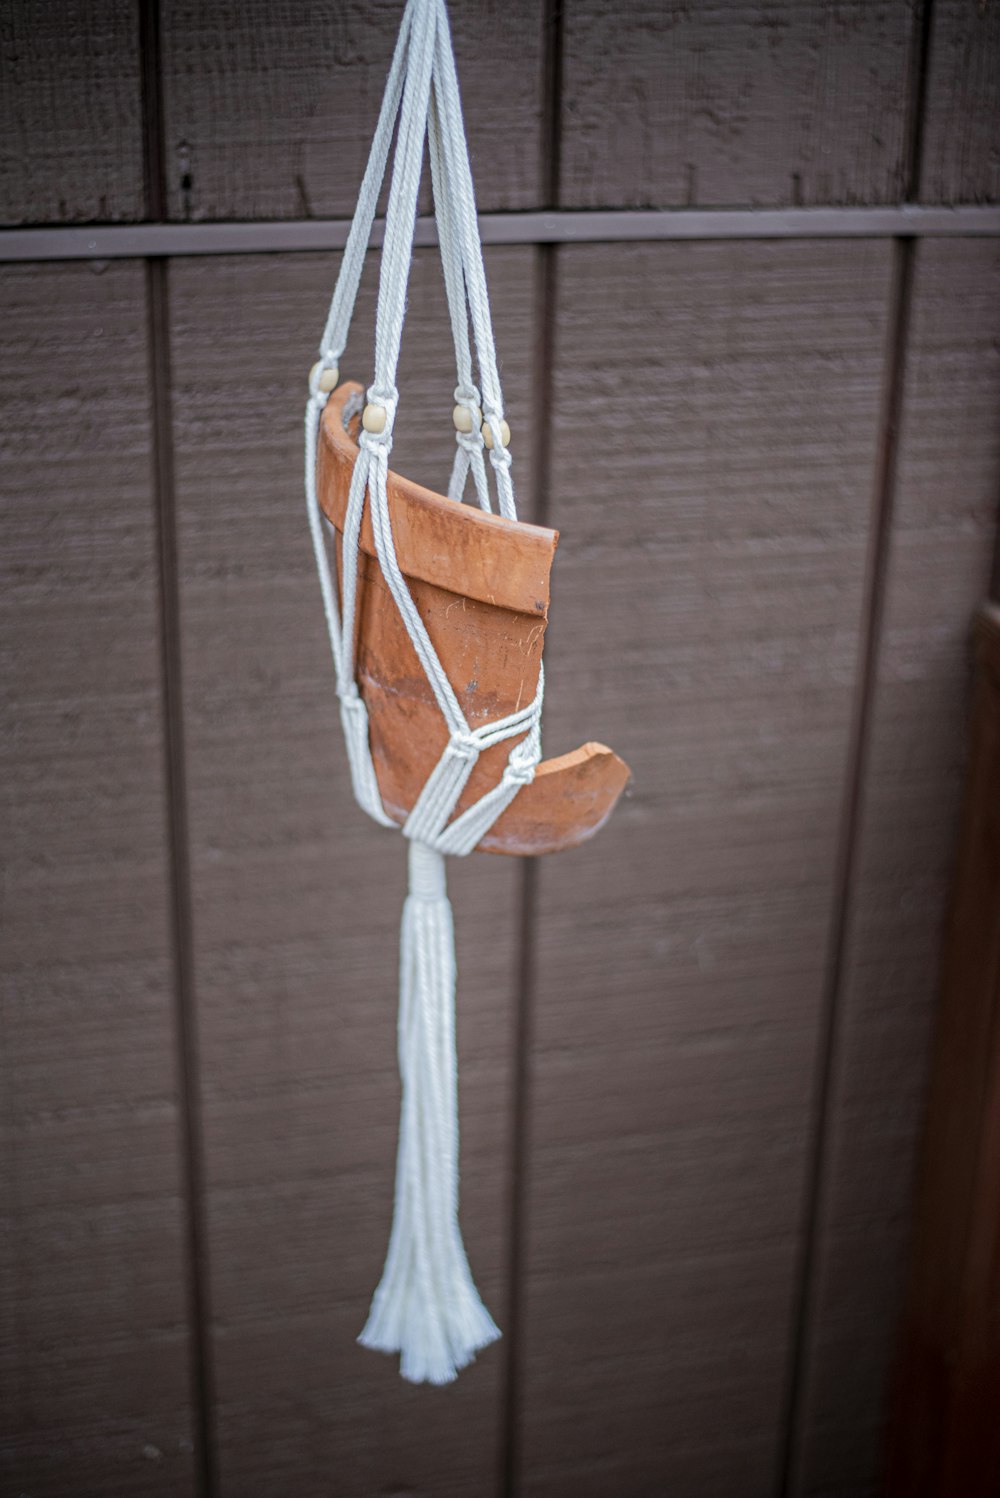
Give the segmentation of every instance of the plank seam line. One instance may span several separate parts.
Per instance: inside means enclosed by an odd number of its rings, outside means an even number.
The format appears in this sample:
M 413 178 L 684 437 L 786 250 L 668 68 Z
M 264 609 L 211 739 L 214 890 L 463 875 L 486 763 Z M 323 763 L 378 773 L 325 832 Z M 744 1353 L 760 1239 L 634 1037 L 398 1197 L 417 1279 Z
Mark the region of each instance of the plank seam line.
M 846 779 L 835 865 L 826 976 L 821 1000 L 801 1220 L 801 1245 L 794 1276 L 787 1385 L 779 1430 L 782 1434 L 776 1490 L 780 1498 L 791 1498 L 796 1492 L 804 1432 L 802 1428 L 813 1339 L 816 1285 L 826 1193 L 832 1103 L 839 1058 L 842 1002 L 853 911 L 852 903 L 865 804 L 865 791 L 895 500 L 899 431 L 902 415 L 907 354 L 912 307 L 914 242 L 902 239 L 896 242 L 873 500 L 870 542 L 865 584 L 858 666 L 846 761 Z
M 528 1187 L 531 1142 L 532 1062 L 537 976 L 539 870 L 535 860 L 525 859 L 519 873 L 518 940 L 515 980 L 513 1078 L 509 1153 L 510 1171 L 508 1242 L 507 1349 L 501 1389 L 499 1498 L 516 1498 L 521 1486 L 524 1316 L 524 1279 L 527 1257 Z M 554 210 L 560 192 L 564 24 L 562 0 L 545 0 L 542 15 L 543 41 L 543 107 L 541 119 L 542 194 Z M 536 413 L 552 411 L 555 371 L 557 245 L 553 241 L 535 247 L 533 408 Z M 533 521 L 538 524 L 547 524 L 552 459 L 550 423 L 536 418 L 532 435 Z
M 646 210 L 544 210 L 481 214 L 479 220 L 481 239 L 488 245 L 591 244 L 625 242 L 931 237 L 1000 237 L 1000 205 L 929 206 L 906 202 L 882 207 L 827 207 L 766 209 L 734 208 Z M 25 227 L 0 229 L 0 262 L 280 253 L 330 252 L 344 248 L 350 226 L 348 219 L 315 220 L 148 223 L 121 225 Z M 420 248 L 437 244 L 433 219 L 423 216 L 417 221 L 415 242 Z M 376 221 L 370 242 L 375 248 L 382 243 L 383 220 Z
M 805 1435 L 804 1424 L 817 1309 L 817 1274 L 826 1203 L 832 1109 L 840 1059 L 842 1004 L 853 915 L 852 893 L 862 831 L 866 781 L 896 494 L 898 450 L 912 314 L 915 238 L 895 236 L 880 428 L 873 498 L 872 535 L 865 588 L 861 650 L 847 757 L 848 773 L 836 859 L 827 974 L 822 997 L 802 1215 L 802 1238 L 792 1309 L 788 1378 L 782 1426 L 783 1436 L 777 1485 L 780 1498 L 792 1498 L 798 1489 Z M 922 171 L 923 133 L 933 22 L 933 0 L 922 0 L 915 14 L 911 32 L 904 138 L 904 212 L 915 212 Z
M 783 1436 L 777 1485 L 780 1498 L 792 1498 L 798 1488 L 805 1434 L 804 1427 L 818 1288 L 816 1280 L 826 1203 L 832 1107 L 840 1059 L 842 1003 L 853 914 L 852 893 L 862 830 L 866 781 L 896 495 L 898 452 L 912 314 L 915 238 L 895 236 L 879 444 L 874 489 L 873 531 L 865 589 L 864 627 L 855 704 L 850 731 L 847 786 L 837 851 L 828 967 L 822 1000 L 802 1218 L 802 1240 L 792 1311 L 788 1378 L 782 1426 Z M 904 212 L 917 213 L 923 162 L 924 126 L 933 25 L 933 0 L 922 0 L 915 14 L 911 34 L 904 136 Z
M 928 92 L 930 84 L 930 56 L 933 28 L 933 0 L 922 0 L 913 27 L 909 65 L 909 76 L 907 92 L 907 111 L 904 122 L 905 164 L 904 197 L 906 204 L 915 206 L 919 198 L 923 168 L 926 112 Z
M 182 654 L 177 543 L 169 305 L 169 263 L 165 259 L 147 257 L 145 262 L 152 447 L 152 483 L 156 530 L 165 813 L 168 845 L 170 917 L 173 953 L 175 1050 L 177 1073 L 179 1149 L 183 1206 L 184 1275 L 190 1340 L 189 1367 L 195 1486 L 198 1498 L 213 1498 L 217 1491 L 214 1446 L 206 1217 L 200 1089 L 195 1010 L 194 958 L 182 684 Z M 146 207 L 151 219 L 162 218 L 167 212 L 159 0 L 141 0 L 138 13 L 142 85 L 142 130 Z
M 172 440 L 172 402 L 170 390 L 169 321 L 166 261 L 147 261 L 154 462 L 154 498 L 157 520 L 161 669 L 166 811 L 170 862 L 171 912 L 174 958 L 174 988 L 181 1159 L 185 1213 L 186 1272 L 191 1342 L 191 1389 L 199 1498 L 213 1498 L 216 1493 L 212 1436 L 212 1381 L 209 1327 L 208 1260 L 199 1069 L 196 1028 L 193 933 L 182 694 L 180 626 Z

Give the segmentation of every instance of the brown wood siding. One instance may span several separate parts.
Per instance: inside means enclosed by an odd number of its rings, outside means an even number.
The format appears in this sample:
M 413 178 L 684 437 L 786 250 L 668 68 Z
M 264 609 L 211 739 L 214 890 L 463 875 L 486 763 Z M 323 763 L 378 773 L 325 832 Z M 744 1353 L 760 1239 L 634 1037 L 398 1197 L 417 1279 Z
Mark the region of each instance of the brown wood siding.
M 135 0 L 19 0 L 0 9 L 0 223 L 61 223 L 132 220 L 143 217 L 144 199 L 138 10 Z
M 561 202 L 564 207 L 639 207 L 879 203 L 897 201 L 904 184 L 906 70 L 914 12 L 903 5 L 864 4 L 836 5 L 826 0 L 791 0 L 764 8 L 734 0 L 704 5 L 637 0 L 623 6 L 611 0 L 592 0 L 566 6 Z
M 925 120 L 921 199 L 926 202 L 997 202 L 1000 198 L 1000 119 L 1000 9 L 981 0 L 936 0 L 933 12 Z
M 941 926 L 963 768 L 967 622 L 989 579 L 1000 474 L 997 242 L 867 240 L 502 247 L 487 257 L 522 512 L 560 527 L 547 665 L 546 753 L 602 737 L 633 763 L 633 789 L 597 843 L 558 860 L 452 862 L 458 936 L 464 1227 L 474 1272 L 506 1336 L 448 1391 L 413 1389 L 355 1342 L 387 1243 L 397 1120 L 394 988 L 404 849 L 366 821 L 351 799 L 301 495 L 301 405 L 338 257 L 293 254 L 4 269 L 4 646 L 11 704 L 5 749 L 3 1094 L 6 1296 L 0 1486 L 46 1498 L 320 1498 L 376 1494 L 430 1498 L 874 1498 L 906 1251 Z M 482 208 L 871 204 L 995 199 L 996 15 L 975 0 L 901 6 L 452 3 L 453 21 Z M 172 219 L 290 219 L 350 212 L 402 5 L 159 4 L 161 119 L 136 3 L 14 4 L 0 19 L 4 97 L 0 214 L 9 224 L 139 220 L 158 197 L 142 168 L 144 119 Z M 452 440 L 448 332 L 436 254 L 418 254 L 400 372 L 399 468 L 440 489 Z M 374 274 L 367 275 L 345 373 L 366 379 L 371 360 Z
M 966 242 L 946 253 L 936 244 L 921 245 L 916 266 L 911 350 L 905 371 L 900 454 L 858 847 L 846 937 L 824 1186 L 804 1411 L 803 1487 L 807 1493 L 850 1493 L 873 1485 L 881 1462 L 880 1403 L 893 1357 L 902 1283 L 899 1270 L 909 1245 L 915 1158 L 924 1106 L 925 1072 L 938 975 L 938 956 L 952 863 L 964 764 L 965 736 L 955 730 L 966 719 L 968 620 L 988 590 L 1000 473 L 1000 254 L 996 245 Z
M 179 1495 L 190 1492 L 192 1461 L 186 1290 L 173 1029 L 167 849 L 163 790 L 154 516 L 151 500 L 144 267 L 125 261 L 98 274 L 90 266 L 4 268 L 0 281 L 3 326 L 2 391 L 4 417 L 2 639 L 5 698 L 2 1084 L 5 1276 L 2 1351 L 3 1490 L 10 1493 Z
M 394 46 L 401 6 L 353 0 L 341 5 L 265 0 L 192 0 L 163 8 L 168 192 L 172 219 L 308 218 L 351 215 Z M 453 8 L 452 23 L 480 208 L 497 210 L 536 206 L 541 200 L 542 9 L 535 0 L 491 0 Z
M 611 737 L 634 771 L 631 799 L 598 845 L 541 870 L 526 1292 L 525 1491 L 534 1494 L 768 1493 L 775 1468 L 809 1115 L 871 504 L 889 259 L 885 245 L 588 247 L 560 253 L 553 523 L 563 528 L 550 646 L 549 744 L 589 732 Z M 572 317 L 569 308 L 601 301 L 601 323 Z M 580 1425 L 579 1409 L 599 1404 L 603 1418 Z M 632 389 L 645 393 L 638 421 Z

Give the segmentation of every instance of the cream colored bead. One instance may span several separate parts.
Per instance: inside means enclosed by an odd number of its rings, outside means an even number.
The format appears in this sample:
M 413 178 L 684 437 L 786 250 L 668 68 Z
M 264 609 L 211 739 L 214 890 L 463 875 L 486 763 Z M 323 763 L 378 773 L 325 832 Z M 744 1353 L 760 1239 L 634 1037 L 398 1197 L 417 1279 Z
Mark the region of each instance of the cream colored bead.
M 511 434 L 509 425 L 505 419 L 500 422 L 501 434 L 501 441 L 504 448 L 509 447 Z M 492 450 L 494 444 L 492 431 L 488 423 L 484 422 L 482 429 L 483 437 L 486 448 Z
M 482 419 L 481 413 L 477 407 L 470 408 L 464 405 L 455 405 L 453 412 L 453 420 L 456 430 L 461 433 L 470 433 L 481 425 Z
M 312 388 L 313 382 L 319 371 L 318 388 L 320 392 L 329 394 L 336 388 L 339 377 L 339 370 L 336 365 L 324 368 L 321 361 L 317 361 L 311 368 L 309 378 L 309 387 Z
M 385 407 L 373 404 L 366 404 L 362 416 L 362 427 L 371 434 L 380 434 L 385 430 L 387 413 Z

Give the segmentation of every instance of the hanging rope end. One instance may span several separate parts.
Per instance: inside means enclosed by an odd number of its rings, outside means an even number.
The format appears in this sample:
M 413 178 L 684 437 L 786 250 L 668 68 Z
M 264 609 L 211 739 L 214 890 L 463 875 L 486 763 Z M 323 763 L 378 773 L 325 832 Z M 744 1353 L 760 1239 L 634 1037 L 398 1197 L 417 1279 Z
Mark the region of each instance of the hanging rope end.
M 398 1151 L 394 1219 L 385 1267 L 359 1342 L 374 1350 L 401 1354 L 401 1376 L 414 1383 L 447 1384 L 500 1334 L 475 1286 L 459 1230 L 457 1080 L 454 1028 L 455 964 L 451 906 L 448 901 L 444 855 L 413 837 L 409 843 L 410 884 L 402 921 L 399 1051 L 403 1088 L 403 1106 Z
M 457 1307 L 433 1307 L 425 1303 L 391 1306 L 382 1295 L 382 1285 L 376 1294 L 368 1321 L 357 1340 L 360 1345 L 370 1350 L 400 1355 L 400 1373 L 404 1379 L 415 1384 L 427 1383 L 439 1386 L 454 1382 L 459 1372 L 472 1363 L 477 1353 L 499 1339 L 502 1335 L 470 1281 L 462 1314 L 456 1318 Z M 460 1331 L 455 1320 L 462 1322 Z

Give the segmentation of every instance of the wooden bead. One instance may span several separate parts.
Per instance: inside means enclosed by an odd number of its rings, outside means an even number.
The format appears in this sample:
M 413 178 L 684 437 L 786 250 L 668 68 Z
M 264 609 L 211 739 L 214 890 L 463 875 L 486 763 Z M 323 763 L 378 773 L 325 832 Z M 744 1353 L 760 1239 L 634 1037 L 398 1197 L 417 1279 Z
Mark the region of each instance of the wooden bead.
M 501 434 L 501 441 L 504 448 L 509 447 L 511 434 L 509 425 L 505 419 L 500 422 Z M 492 431 L 488 423 L 484 422 L 482 427 L 483 437 L 486 448 L 492 450 L 494 444 Z
M 386 408 L 380 405 L 368 404 L 364 409 L 362 416 L 362 427 L 371 434 L 379 434 L 384 431 L 386 424 Z
M 462 405 L 455 405 L 453 412 L 453 420 L 456 430 L 461 433 L 470 433 L 481 425 L 482 419 L 481 413 L 478 408 L 472 408 Z
M 318 390 L 323 393 L 330 393 L 337 387 L 339 376 L 339 370 L 337 365 L 324 368 L 321 361 L 317 361 L 311 368 L 309 378 L 309 387 L 312 388 L 313 382 L 319 371 Z

